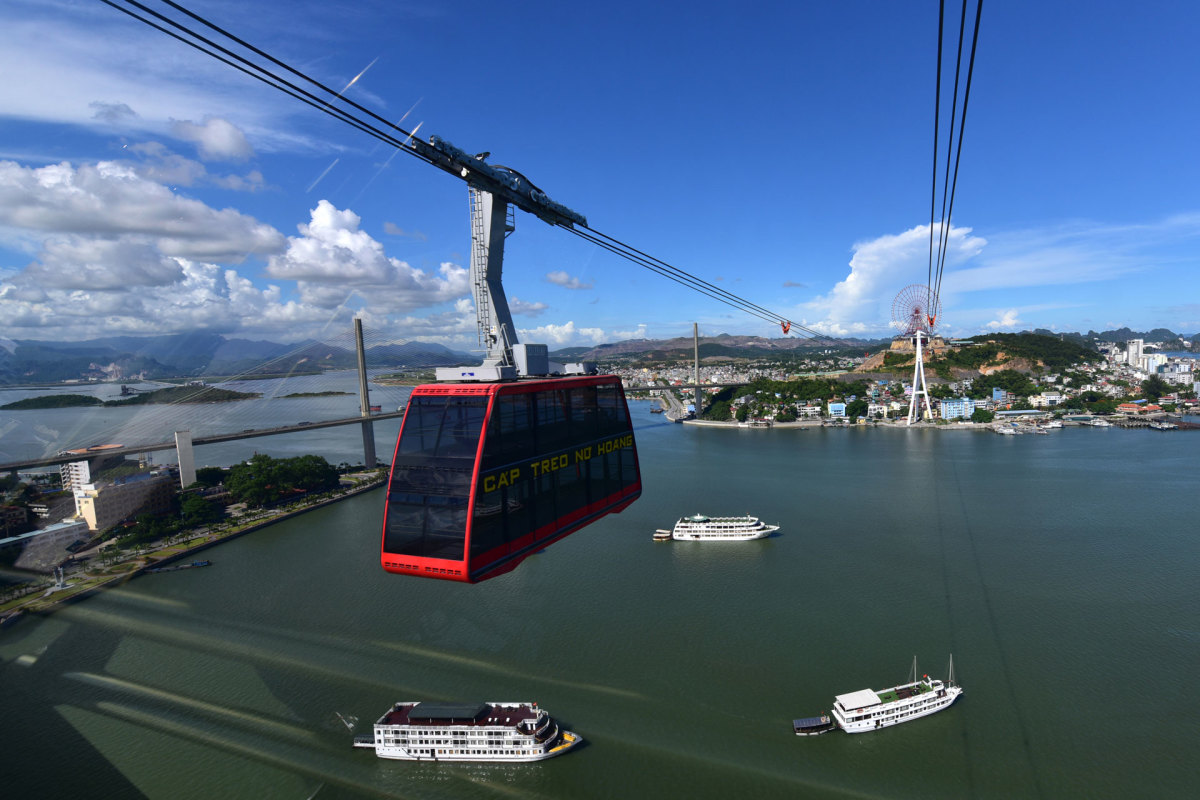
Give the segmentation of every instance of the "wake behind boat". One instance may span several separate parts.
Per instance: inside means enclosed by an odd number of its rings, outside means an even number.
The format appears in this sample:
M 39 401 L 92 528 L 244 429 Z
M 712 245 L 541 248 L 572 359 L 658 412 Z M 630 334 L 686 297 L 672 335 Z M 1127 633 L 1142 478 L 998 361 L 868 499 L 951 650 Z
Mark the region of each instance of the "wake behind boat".
M 722 517 L 696 514 L 691 516 L 681 518 L 676 522 L 672 531 L 658 530 L 655 534 L 655 539 L 672 538 L 676 540 L 708 541 L 713 540 L 739 541 L 763 538 L 778 530 L 779 526 L 766 524 L 758 518 L 750 516 Z

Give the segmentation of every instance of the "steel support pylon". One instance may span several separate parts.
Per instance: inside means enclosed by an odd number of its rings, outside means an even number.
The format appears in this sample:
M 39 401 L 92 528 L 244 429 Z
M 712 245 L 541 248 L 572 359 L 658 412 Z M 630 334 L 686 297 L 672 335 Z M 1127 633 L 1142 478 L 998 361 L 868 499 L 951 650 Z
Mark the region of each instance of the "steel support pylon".
M 918 329 L 914 334 L 916 353 L 916 360 L 907 423 L 911 425 L 918 420 L 920 413 L 920 404 L 919 397 L 923 395 L 925 403 L 925 415 L 929 415 L 930 404 L 927 386 L 924 373 L 922 339 L 926 336 L 924 332 Z

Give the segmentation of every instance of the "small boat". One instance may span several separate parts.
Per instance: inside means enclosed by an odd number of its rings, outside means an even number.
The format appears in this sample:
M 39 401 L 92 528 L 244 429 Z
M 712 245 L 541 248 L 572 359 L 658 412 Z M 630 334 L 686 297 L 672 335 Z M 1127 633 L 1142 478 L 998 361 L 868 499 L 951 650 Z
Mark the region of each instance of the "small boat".
M 720 517 L 697 514 L 681 518 L 676 522 L 672 532 L 672 539 L 701 541 L 716 540 L 735 540 L 739 541 L 763 538 L 778 530 L 779 526 L 766 524 L 758 518 L 750 516 Z
M 655 541 L 666 541 L 672 539 L 672 530 L 657 529 L 652 536 Z
M 799 736 L 810 736 L 821 735 L 837 728 L 836 722 L 827 714 L 823 714 L 819 716 L 792 720 L 793 724 L 794 733 Z
M 1174 423 L 1162 421 L 1151 421 L 1148 426 L 1152 429 L 1161 431 L 1174 430 L 1178 429 L 1178 425 Z
M 1112 427 L 1111 423 L 1106 420 L 1099 418 L 1093 418 L 1088 424 L 1094 427 Z

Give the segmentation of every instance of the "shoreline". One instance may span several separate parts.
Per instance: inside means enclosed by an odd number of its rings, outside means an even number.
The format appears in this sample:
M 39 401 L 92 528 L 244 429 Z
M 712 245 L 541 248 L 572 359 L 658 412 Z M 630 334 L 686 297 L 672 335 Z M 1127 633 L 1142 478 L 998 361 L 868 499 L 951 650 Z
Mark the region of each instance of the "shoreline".
M 64 606 L 76 603 L 141 576 L 151 569 L 157 569 L 250 533 L 382 487 L 387 483 L 387 477 L 380 477 L 354 487 L 342 493 L 296 509 L 272 515 L 247 525 L 221 534 L 207 534 L 197 543 L 158 558 L 155 553 L 139 557 L 145 562 L 129 570 L 112 576 L 74 592 L 57 597 L 52 595 L 69 592 L 71 585 L 49 595 L 44 594 L 30 601 L 28 605 L 15 608 L 0 617 L 0 632 L 10 627 L 29 615 L 46 616 Z M 162 550 L 174 549 L 174 544 Z
M 919 422 L 910 426 L 902 422 L 884 421 L 862 424 L 830 424 L 820 421 L 772 422 L 766 425 L 751 425 L 742 423 L 708 420 L 687 419 L 681 422 L 685 425 L 743 430 L 806 429 L 833 428 L 838 429 L 862 429 L 873 428 L 906 429 L 961 430 L 973 430 L 990 431 L 993 423 L 959 422 L 940 424 L 933 422 Z

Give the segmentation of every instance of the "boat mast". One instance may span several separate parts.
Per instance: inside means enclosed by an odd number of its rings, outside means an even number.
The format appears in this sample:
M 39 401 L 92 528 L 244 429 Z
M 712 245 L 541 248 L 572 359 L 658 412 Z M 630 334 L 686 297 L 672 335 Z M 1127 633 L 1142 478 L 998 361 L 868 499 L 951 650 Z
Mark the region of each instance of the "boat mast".
M 917 679 L 917 657 L 914 653 L 913 663 L 912 664 L 911 671 L 908 683 L 916 683 Z
M 953 657 L 950 653 L 950 658 L 948 674 L 948 679 L 947 684 L 952 687 L 955 685 L 954 678 Z

